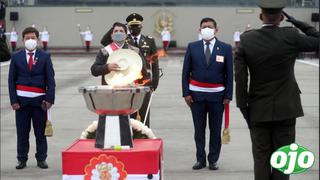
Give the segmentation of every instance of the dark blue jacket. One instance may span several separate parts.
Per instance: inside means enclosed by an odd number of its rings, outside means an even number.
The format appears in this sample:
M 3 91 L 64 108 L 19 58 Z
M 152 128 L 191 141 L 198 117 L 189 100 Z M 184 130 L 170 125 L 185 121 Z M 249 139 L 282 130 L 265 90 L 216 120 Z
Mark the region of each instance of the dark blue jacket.
M 37 49 L 35 53 L 34 59 L 36 62 L 33 66 L 31 71 L 29 70 L 26 57 L 26 52 L 23 48 L 23 50 L 17 52 L 12 55 L 9 72 L 8 82 L 10 99 L 11 104 L 18 103 L 23 107 L 29 104 L 33 106 L 39 106 L 43 100 L 45 100 L 53 104 L 55 97 L 55 88 L 54 71 L 51 59 L 50 54 L 47 53 L 41 50 Z M 46 91 L 46 95 L 33 98 L 17 96 L 16 89 L 16 85 L 21 85 L 35 87 L 47 90 Z
M 214 102 L 221 101 L 224 99 L 232 100 L 233 84 L 233 66 L 232 49 L 231 45 L 221 42 L 217 38 L 213 49 L 209 64 L 207 64 L 204 52 L 204 47 L 203 40 L 193 42 L 189 44 L 186 52 L 183 66 L 182 79 L 182 85 L 183 97 L 191 95 L 194 101 L 205 101 L 203 100 Z M 221 92 L 198 92 L 189 90 L 189 82 L 190 78 L 200 82 L 207 83 L 224 84 L 225 90 Z M 217 62 L 216 59 L 217 56 L 224 56 L 224 62 Z

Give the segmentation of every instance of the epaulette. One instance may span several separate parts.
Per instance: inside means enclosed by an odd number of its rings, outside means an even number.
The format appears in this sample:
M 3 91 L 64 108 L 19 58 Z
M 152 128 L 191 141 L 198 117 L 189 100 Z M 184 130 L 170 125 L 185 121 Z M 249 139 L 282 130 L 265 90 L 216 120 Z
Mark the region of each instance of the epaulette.
M 103 55 L 106 56 L 108 55 L 108 52 L 104 47 L 100 49 Z

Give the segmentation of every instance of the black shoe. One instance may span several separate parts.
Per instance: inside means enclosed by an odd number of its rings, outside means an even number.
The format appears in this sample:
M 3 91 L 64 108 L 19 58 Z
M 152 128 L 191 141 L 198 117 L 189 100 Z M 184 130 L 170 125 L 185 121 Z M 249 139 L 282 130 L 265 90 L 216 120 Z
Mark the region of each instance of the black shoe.
M 47 165 L 46 161 L 37 161 L 37 166 L 42 169 L 47 169 L 48 167 L 48 163 Z
M 192 168 L 194 170 L 198 170 L 203 168 L 207 166 L 206 165 L 205 163 L 196 162 Z
M 22 169 L 26 167 L 26 161 L 18 161 L 17 166 L 16 164 L 16 169 Z
M 219 167 L 218 167 L 217 163 L 209 163 L 209 169 L 212 170 L 218 170 Z

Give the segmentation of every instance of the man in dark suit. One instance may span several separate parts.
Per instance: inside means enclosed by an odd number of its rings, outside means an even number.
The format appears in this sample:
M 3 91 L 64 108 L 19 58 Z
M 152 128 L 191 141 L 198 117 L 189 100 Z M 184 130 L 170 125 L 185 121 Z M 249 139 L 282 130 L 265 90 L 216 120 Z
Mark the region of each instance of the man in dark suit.
M 235 58 L 235 70 L 236 92 L 237 107 L 239 107 L 249 126 L 252 143 L 252 148 L 254 160 L 254 170 L 255 180 L 288 180 L 290 176 L 270 167 L 270 161 L 271 154 L 280 147 L 291 144 L 295 141 L 295 130 L 296 118 L 303 116 L 303 112 L 300 97 L 300 91 L 294 75 L 294 66 L 296 58 L 300 52 L 309 51 L 317 51 L 319 48 L 319 35 L 311 26 L 301 25 L 309 36 L 301 34 L 295 28 L 289 27 L 279 27 L 280 22 L 284 19 L 282 11 L 286 4 L 286 0 L 260 0 L 258 4 L 262 10 L 260 17 L 263 23 L 261 29 L 247 31 L 241 35 L 240 46 Z M 248 90 L 248 69 L 250 74 L 250 86 Z
M 217 29 L 217 25 L 214 19 L 210 18 L 205 18 L 201 20 L 200 27 L 200 33 L 202 37 L 202 40 L 190 43 L 188 46 L 185 56 L 182 75 L 182 84 L 183 96 L 192 113 L 195 133 L 194 137 L 196 145 L 196 155 L 197 161 L 193 167 L 194 170 L 201 169 L 206 167 L 205 134 L 207 119 L 207 113 L 209 116 L 209 123 L 210 135 L 208 161 L 210 170 L 217 170 L 218 168 L 217 162 L 219 158 L 221 147 L 221 133 L 222 119 L 224 108 L 224 104 L 228 104 L 232 98 L 233 84 L 233 70 L 232 49 L 231 45 L 225 43 L 218 40 L 215 36 Z
M 146 63 L 147 71 L 147 77 L 142 78 L 150 80 L 143 84 L 150 87 L 152 91 L 155 91 L 158 85 L 159 81 L 159 64 L 157 54 L 157 48 L 154 39 L 150 36 L 145 36 L 141 34 L 143 18 L 142 16 L 136 13 L 131 13 L 126 19 L 130 34 L 127 39 L 128 44 L 132 45 L 139 48 L 142 55 Z M 148 107 L 152 92 L 146 94 L 142 105 L 138 112 L 139 112 L 142 122 L 145 118 L 147 112 L 148 114 L 145 122 L 146 126 L 150 127 L 150 108 L 148 113 L 147 108 Z M 135 116 L 135 114 L 132 115 Z
M 46 111 L 51 107 L 54 102 L 55 96 L 55 88 L 54 71 L 51 59 L 49 54 L 37 48 L 37 43 L 39 36 L 38 30 L 32 27 L 28 27 L 22 32 L 23 41 L 25 45 L 25 49 L 19 51 L 13 54 L 10 65 L 8 80 L 10 98 L 12 109 L 16 111 L 17 145 L 17 154 L 18 164 L 15 169 L 22 169 L 26 167 L 26 163 L 28 159 L 29 145 L 29 135 L 31 127 L 31 120 L 33 126 L 36 142 L 37 151 L 35 155 L 38 167 L 45 169 L 49 167 L 46 162 L 47 154 L 47 141 L 44 134 L 46 122 Z

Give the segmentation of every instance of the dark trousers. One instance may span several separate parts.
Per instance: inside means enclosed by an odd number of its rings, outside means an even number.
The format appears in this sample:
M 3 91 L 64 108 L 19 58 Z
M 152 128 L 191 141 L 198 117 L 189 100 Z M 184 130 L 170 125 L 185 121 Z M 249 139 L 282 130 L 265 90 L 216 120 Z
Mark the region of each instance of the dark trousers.
M 288 119 L 288 120 L 268 122 L 252 123 L 252 128 L 250 132 L 252 143 L 252 149 L 254 160 L 254 170 L 255 180 L 289 180 L 289 175 L 286 175 L 279 171 L 273 168 L 271 168 L 270 161 L 271 156 L 274 151 L 283 146 L 291 144 L 295 141 L 295 129 L 296 119 Z
M 224 108 L 223 102 L 212 102 L 202 101 L 200 102 L 193 102 L 191 108 L 193 118 L 194 128 L 195 133 L 194 138 L 196 146 L 196 153 L 197 161 L 204 164 L 206 163 L 205 140 L 206 140 L 205 135 L 207 120 L 207 115 L 208 115 L 210 135 L 209 146 L 209 150 L 208 159 L 209 163 L 214 163 L 218 161 L 220 153 L 221 147 L 221 131 L 222 119 Z
M 146 94 L 144 98 L 143 103 L 140 109 L 139 108 L 139 113 L 141 117 L 141 122 L 143 121 L 145 117 L 147 112 L 147 108 L 151 97 L 151 93 L 149 92 L 147 93 Z M 148 127 L 150 127 L 150 110 L 149 108 L 149 112 L 147 116 L 145 125 Z M 133 113 L 135 114 L 130 115 L 130 117 L 136 119 L 137 115 L 137 113 Z
M 34 131 L 34 134 L 36 138 L 36 152 L 35 156 L 37 160 L 38 161 L 42 161 L 46 160 L 47 154 L 47 142 L 46 137 L 44 134 L 45 127 L 46 121 L 46 115 L 44 111 L 39 107 L 25 106 L 27 107 L 22 107 L 18 110 L 16 112 L 16 119 L 17 141 L 17 157 L 18 161 L 27 161 L 28 159 L 29 145 L 29 137 L 31 126 L 31 120 L 32 122 L 33 127 Z

